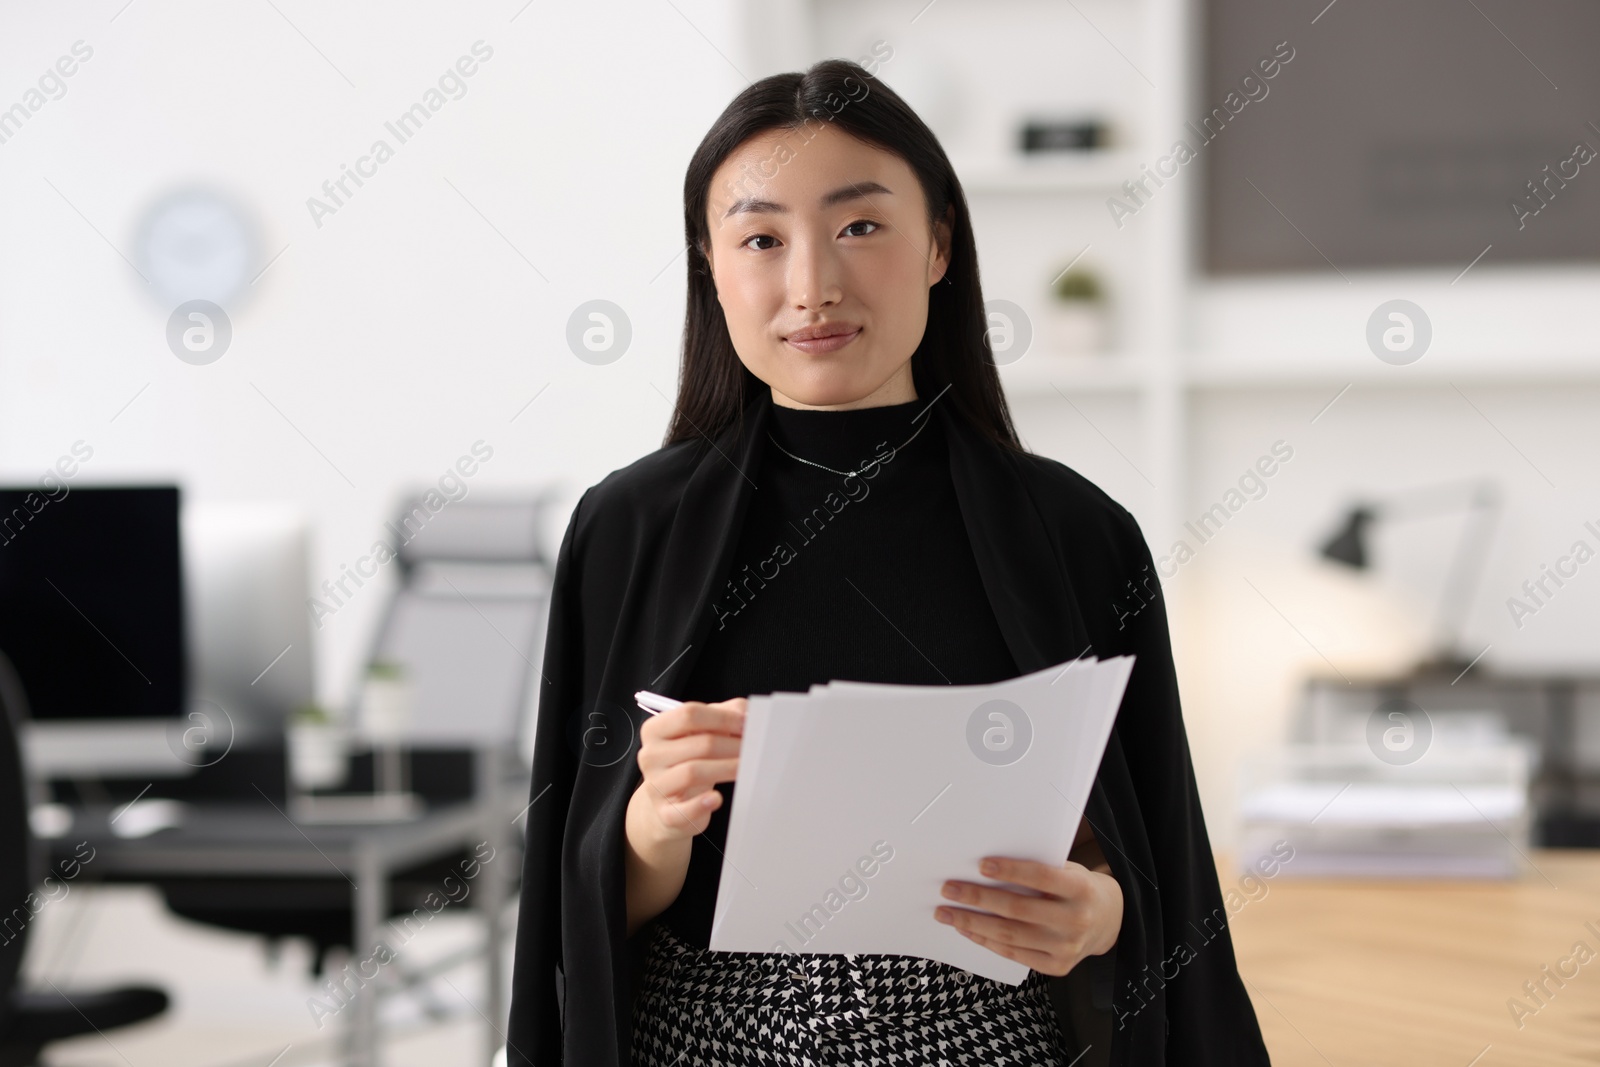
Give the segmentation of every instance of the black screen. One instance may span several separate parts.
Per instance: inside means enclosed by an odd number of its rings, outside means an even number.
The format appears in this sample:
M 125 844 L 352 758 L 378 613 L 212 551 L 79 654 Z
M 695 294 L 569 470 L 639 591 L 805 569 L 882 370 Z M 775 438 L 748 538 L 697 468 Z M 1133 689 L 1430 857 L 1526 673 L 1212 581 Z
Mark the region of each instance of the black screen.
M 20 675 L 35 719 L 178 716 L 184 708 L 185 676 L 178 489 L 174 487 L 111 487 L 71 488 L 59 483 L 53 489 L 0 487 L 0 645 Z

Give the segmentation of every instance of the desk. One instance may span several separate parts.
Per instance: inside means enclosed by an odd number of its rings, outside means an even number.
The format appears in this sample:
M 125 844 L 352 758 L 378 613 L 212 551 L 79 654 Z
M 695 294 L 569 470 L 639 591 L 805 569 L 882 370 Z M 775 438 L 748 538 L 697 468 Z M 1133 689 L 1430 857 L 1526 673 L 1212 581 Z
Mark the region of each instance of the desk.
M 1231 921 L 1234 943 L 1275 1067 L 1533 1067 L 1540 1064 L 1591 1067 L 1600 1059 L 1600 862 L 1600 850 L 1537 850 L 1528 854 L 1534 867 L 1515 882 L 1394 882 L 1270 879 L 1266 894 L 1239 908 Z M 1568 961 L 1564 987 L 1543 978 L 1541 967 L 1556 968 L 1580 940 L 1598 955 L 1583 965 Z M 1528 998 L 1522 983 L 1545 980 L 1552 993 L 1541 1007 Z M 1538 1010 L 1514 1021 L 1508 999 Z M 1238 873 L 1221 868 L 1223 890 L 1238 886 Z
M 370 957 L 388 917 L 388 882 L 393 873 L 487 842 L 495 849 L 494 860 L 484 864 L 478 878 L 477 904 L 485 923 L 490 1008 L 488 1049 L 496 1048 L 504 1039 L 492 1018 L 504 1017 L 507 1002 L 502 975 L 504 932 L 502 920 L 510 886 L 519 873 L 520 860 L 512 846 L 510 814 L 488 801 L 454 804 L 434 809 L 409 822 L 382 824 L 298 824 L 264 799 L 258 803 L 215 803 L 190 805 L 183 825 L 134 840 L 112 836 L 108 824 L 116 808 L 77 807 L 71 831 L 50 842 L 53 862 L 70 857 L 78 842 L 87 840 L 95 850 L 90 866 L 97 880 L 150 882 L 193 876 L 341 877 L 350 883 L 354 922 L 354 957 L 359 960 Z M 379 968 L 377 980 L 357 987 L 351 1002 L 349 1061 L 359 1067 L 375 1067 L 379 1057 L 376 993 L 381 984 L 395 976 Z

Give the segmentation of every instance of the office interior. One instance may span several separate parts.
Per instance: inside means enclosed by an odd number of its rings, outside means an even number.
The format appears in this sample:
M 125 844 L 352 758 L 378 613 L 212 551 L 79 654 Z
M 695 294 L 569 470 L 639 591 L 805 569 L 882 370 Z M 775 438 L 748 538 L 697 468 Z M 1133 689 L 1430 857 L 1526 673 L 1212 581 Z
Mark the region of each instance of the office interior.
M 1600 290 L 1598 11 L 1584 3 L 1196 0 L 682 0 L 591 5 L 208 5 L 159 0 L 0 8 L 0 697 L 10 729 L 2 870 L 29 903 L 0 923 L 19 946 L 4 1063 L 185 1067 L 480 1064 L 502 1060 L 520 848 L 549 578 L 568 516 L 584 488 L 659 446 L 674 396 L 683 309 L 682 169 L 714 116 L 751 80 L 834 56 L 858 60 L 928 121 L 961 175 L 978 242 L 995 362 L 1027 446 L 1079 470 L 1136 515 L 1158 569 L 1118 610 L 1165 600 L 1193 759 L 1243 974 L 1275 1064 L 1580 1064 L 1600 1041 L 1600 546 L 1600 353 L 1592 315 Z M 393 959 L 361 951 L 387 925 Z

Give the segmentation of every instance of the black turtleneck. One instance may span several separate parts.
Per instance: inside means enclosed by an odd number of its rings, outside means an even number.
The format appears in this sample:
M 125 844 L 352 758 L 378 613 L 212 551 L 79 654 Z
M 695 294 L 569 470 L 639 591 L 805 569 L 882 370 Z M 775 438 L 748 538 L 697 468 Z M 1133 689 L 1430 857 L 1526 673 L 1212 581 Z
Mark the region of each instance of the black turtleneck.
M 905 684 L 977 684 L 1006 680 L 1018 674 L 982 584 L 954 491 L 941 425 L 924 398 L 905 403 L 841 411 L 796 409 L 773 404 L 755 485 L 726 582 L 713 602 L 711 632 L 680 697 L 709 701 L 808 688 L 834 679 Z M 694 839 L 685 886 L 661 917 L 684 941 L 707 948 L 734 785 L 719 785 L 725 797 L 705 832 Z

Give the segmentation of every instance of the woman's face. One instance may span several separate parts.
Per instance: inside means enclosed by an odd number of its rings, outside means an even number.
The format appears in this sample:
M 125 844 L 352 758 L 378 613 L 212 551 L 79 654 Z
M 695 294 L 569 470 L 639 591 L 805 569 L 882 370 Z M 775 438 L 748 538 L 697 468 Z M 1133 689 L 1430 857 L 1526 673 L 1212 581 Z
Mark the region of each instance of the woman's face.
M 934 235 L 930 230 L 925 199 L 912 169 L 899 156 L 867 144 L 826 123 L 815 122 L 798 131 L 773 130 L 751 138 L 727 157 L 714 175 L 708 195 L 709 247 L 706 252 L 734 348 L 746 368 L 772 388 L 774 402 L 792 407 L 864 407 L 915 400 L 910 360 L 927 327 L 928 289 L 942 278 L 948 265 L 951 210 Z M 820 326 L 837 336 L 807 340 L 804 331 Z

